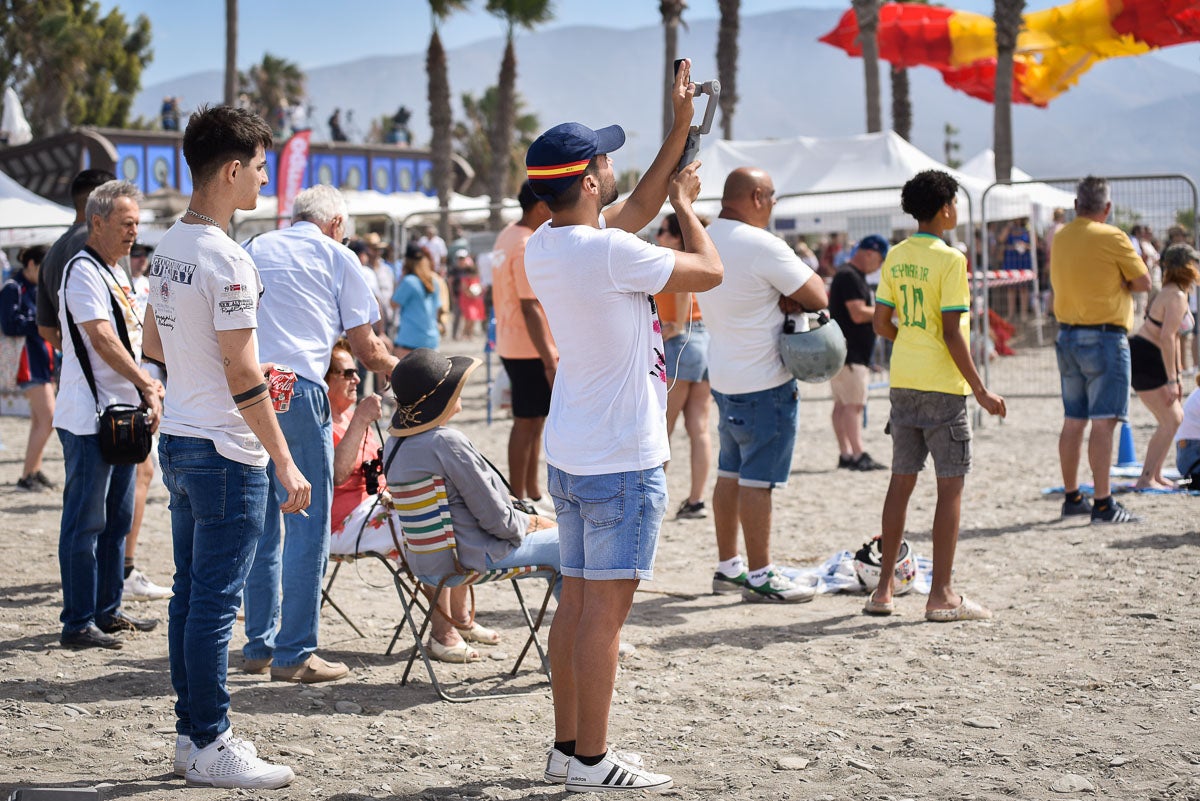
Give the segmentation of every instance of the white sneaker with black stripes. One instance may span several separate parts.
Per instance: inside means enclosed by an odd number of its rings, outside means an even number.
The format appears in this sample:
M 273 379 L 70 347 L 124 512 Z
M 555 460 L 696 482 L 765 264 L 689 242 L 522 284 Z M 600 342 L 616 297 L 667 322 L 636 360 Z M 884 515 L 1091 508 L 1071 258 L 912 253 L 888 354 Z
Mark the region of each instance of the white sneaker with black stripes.
M 562 784 L 567 781 L 569 764 L 572 758 L 552 746 L 548 753 L 546 766 L 544 772 L 544 777 L 547 782 Z M 631 765 L 639 770 L 643 768 L 643 760 L 639 754 L 632 752 L 615 752 L 615 756 L 624 763 Z
M 672 787 L 672 780 L 670 776 L 648 772 L 624 761 L 610 750 L 596 766 L 587 766 L 574 757 L 570 760 L 565 788 L 568 792 L 594 792 L 636 790 L 662 791 Z

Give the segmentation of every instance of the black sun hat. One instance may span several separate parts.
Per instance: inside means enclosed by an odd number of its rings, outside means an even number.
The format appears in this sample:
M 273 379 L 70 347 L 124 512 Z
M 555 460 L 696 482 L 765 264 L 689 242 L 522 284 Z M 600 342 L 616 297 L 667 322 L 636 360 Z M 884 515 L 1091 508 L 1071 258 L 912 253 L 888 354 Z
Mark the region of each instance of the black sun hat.
M 393 416 L 389 433 L 394 436 L 405 437 L 425 432 L 442 424 L 451 416 L 451 412 L 465 385 L 468 377 L 482 362 L 477 358 L 465 356 L 447 357 L 431 349 L 419 348 L 406 355 L 394 368 L 391 377 L 392 392 L 397 404 L 397 410 Z

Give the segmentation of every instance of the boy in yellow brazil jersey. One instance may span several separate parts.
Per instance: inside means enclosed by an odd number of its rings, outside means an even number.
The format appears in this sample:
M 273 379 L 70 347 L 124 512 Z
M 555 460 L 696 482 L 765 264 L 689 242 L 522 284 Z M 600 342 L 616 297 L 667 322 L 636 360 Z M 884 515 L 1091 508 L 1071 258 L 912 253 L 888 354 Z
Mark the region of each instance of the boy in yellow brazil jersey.
M 893 613 L 894 571 L 904 531 L 908 503 L 927 457 L 932 454 L 937 478 L 937 501 L 933 526 L 933 576 L 925 613 L 926 620 L 943 621 L 991 618 L 990 610 L 952 591 L 951 576 L 958 535 L 961 497 L 971 458 L 971 435 L 965 400 L 970 393 L 989 414 L 1006 416 L 1005 399 L 988 391 L 973 364 L 969 347 L 970 296 L 964 255 L 941 240 L 944 232 L 957 227 L 957 182 L 945 172 L 930 170 L 918 174 L 901 189 L 902 209 L 918 221 L 918 232 L 890 250 L 881 272 L 873 322 L 875 333 L 895 342 L 891 361 L 890 418 L 887 429 L 893 440 L 892 476 L 882 511 L 881 581 L 864 609 L 867 614 L 885 615 Z

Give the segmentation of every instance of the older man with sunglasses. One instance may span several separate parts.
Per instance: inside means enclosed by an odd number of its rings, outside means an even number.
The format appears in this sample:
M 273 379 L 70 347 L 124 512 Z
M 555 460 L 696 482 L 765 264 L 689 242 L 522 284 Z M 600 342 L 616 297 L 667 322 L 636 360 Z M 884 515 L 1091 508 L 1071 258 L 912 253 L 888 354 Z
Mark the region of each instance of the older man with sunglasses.
M 331 416 L 325 380 L 333 344 L 345 332 L 355 356 L 375 372 L 390 373 L 397 361 L 371 327 L 381 318 L 379 306 L 367 283 L 357 257 L 342 243 L 349 214 L 344 199 L 336 188 L 320 185 L 301 192 L 294 201 L 291 227 L 253 237 L 244 245 L 259 270 L 264 291 L 258 315 L 260 356 L 264 362 L 286 364 L 297 373 L 290 409 L 278 414 L 279 423 L 295 461 L 312 484 L 312 498 L 307 517 L 290 515 L 282 525 L 287 535 L 281 538 L 280 487 L 268 499 L 266 522 L 246 585 L 244 672 L 258 674 L 270 673 L 272 680 L 311 683 L 338 679 L 350 672 L 344 664 L 327 662 L 316 654 L 321 582 L 328 560 L 332 497 L 333 455 Z

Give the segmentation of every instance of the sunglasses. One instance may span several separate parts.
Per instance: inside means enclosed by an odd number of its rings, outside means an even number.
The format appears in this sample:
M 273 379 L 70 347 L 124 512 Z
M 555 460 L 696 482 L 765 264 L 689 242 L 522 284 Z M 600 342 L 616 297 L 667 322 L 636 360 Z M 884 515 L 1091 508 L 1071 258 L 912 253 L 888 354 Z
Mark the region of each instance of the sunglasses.
M 655 234 L 659 236 L 666 235 L 670 235 L 671 233 L 670 229 L 664 226 L 659 228 Z
M 345 380 L 350 380 L 358 378 L 357 368 L 348 368 L 340 371 L 331 371 L 330 376 L 339 376 Z

